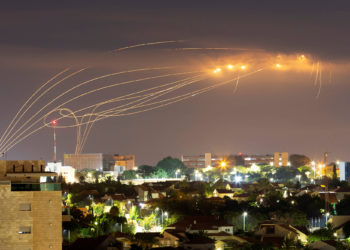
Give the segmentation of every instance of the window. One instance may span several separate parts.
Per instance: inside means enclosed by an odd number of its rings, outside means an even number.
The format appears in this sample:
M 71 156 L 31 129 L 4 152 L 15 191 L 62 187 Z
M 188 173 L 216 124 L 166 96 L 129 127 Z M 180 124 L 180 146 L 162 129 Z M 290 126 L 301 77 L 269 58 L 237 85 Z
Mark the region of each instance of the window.
M 18 228 L 20 229 L 19 230 L 18 233 L 21 234 L 31 234 L 31 227 L 29 226 L 22 226 Z
M 275 232 L 275 227 L 273 226 L 269 226 L 267 227 L 266 228 L 266 234 L 274 234 Z
M 19 205 L 19 211 L 31 211 L 31 203 L 22 203 L 20 204 Z

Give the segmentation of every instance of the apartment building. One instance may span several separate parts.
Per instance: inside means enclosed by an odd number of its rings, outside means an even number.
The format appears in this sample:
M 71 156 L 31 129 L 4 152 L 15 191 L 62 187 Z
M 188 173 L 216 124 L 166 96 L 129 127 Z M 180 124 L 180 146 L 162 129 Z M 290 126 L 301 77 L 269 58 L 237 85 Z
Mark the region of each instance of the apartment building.
M 45 172 L 45 161 L 8 161 L 2 160 L 0 163 L 0 198 L 1 196 L 0 208 L 0 246 L 1 250 L 62 250 L 62 217 L 61 194 L 61 188 L 59 183 L 40 183 L 40 177 L 57 177 L 57 173 Z

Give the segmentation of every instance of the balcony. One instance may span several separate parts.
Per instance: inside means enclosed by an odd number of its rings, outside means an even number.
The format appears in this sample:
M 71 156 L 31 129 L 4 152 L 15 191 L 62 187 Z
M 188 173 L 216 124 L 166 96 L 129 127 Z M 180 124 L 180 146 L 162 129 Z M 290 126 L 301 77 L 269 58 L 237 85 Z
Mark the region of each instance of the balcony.
M 61 191 L 61 184 L 59 183 L 11 183 L 11 191 Z
M 7 171 L 6 176 L 11 177 L 17 177 L 15 178 L 24 177 L 32 177 L 53 176 L 53 177 L 58 176 L 57 173 L 53 172 L 8 172 Z

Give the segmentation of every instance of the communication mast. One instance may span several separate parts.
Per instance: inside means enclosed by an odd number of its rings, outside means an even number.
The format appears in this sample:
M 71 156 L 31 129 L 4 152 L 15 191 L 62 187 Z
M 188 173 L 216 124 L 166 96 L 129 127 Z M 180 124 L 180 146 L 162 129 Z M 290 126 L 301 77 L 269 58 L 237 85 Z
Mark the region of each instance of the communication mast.
M 56 155 L 57 156 L 56 140 L 56 130 L 57 120 L 53 120 L 51 123 L 53 127 L 53 131 L 54 147 L 53 162 L 56 163 L 57 159 Z
M 327 162 L 328 152 L 325 152 L 324 155 L 323 163 L 324 169 L 324 177 L 325 193 L 325 213 L 328 214 L 329 199 L 328 188 L 328 184 L 327 167 Z M 328 217 L 327 215 L 326 218 Z M 327 221 L 326 222 L 327 224 Z

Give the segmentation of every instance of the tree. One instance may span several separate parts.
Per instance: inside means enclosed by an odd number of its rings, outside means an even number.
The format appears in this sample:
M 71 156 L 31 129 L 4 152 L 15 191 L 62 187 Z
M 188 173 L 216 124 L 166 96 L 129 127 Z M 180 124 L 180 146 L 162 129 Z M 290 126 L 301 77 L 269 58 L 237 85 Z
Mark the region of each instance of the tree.
M 140 216 L 139 211 L 137 207 L 138 206 L 134 206 L 134 205 L 130 208 L 129 213 L 131 221 L 132 220 L 138 220 Z
M 132 170 L 127 170 L 123 172 L 122 177 L 123 179 L 128 180 L 136 179 L 136 172 Z
M 346 238 L 350 237 L 350 221 L 349 221 L 345 223 L 343 227 L 343 233 L 345 237 Z
M 140 221 L 141 226 L 146 230 L 150 230 L 152 227 L 156 225 L 157 219 L 156 214 L 154 213 L 152 213 L 148 216 L 146 216 L 141 220 Z
M 324 208 L 324 201 L 318 196 L 314 195 L 312 196 L 308 194 L 305 194 L 301 196 L 294 197 L 296 205 L 297 208 L 301 211 L 305 212 L 308 219 L 309 218 L 320 217 L 321 215 L 320 209 Z
M 118 207 L 116 206 L 112 206 L 110 209 L 109 213 L 113 215 L 114 216 L 119 216 L 119 214 L 120 212 Z
M 291 180 L 296 180 L 296 176 L 300 173 L 298 170 L 298 169 L 291 167 L 279 167 L 276 172 L 275 174 L 275 178 L 280 181 L 283 182 L 287 182 Z
M 153 172 L 151 176 L 154 178 L 167 178 L 168 176 L 167 172 L 163 169 L 161 168 L 155 167 L 156 169 L 157 170 Z
M 155 171 L 155 168 L 152 166 L 146 165 L 142 165 L 138 167 L 138 172 L 140 172 L 144 177 L 148 177 L 152 175 L 151 174 Z
M 182 161 L 176 158 L 171 158 L 173 157 L 168 156 L 157 163 L 156 167 L 160 168 L 166 171 L 169 178 L 170 177 L 175 177 L 176 170 L 179 169 L 183 174 L 186 170 L 186 168 L 184 165 Z
M 301 166 L 309 165 L 311 161 L 310 158 L 304 155 L 295 154 L 291 154 L 289 158 L 291 165 L 292 166 L 296 168 L 300 167 Z
M 335 238 L 334 234 L 335 230 L 332 228 L 330 224 L 329 225 L 328 223 L 327 228 L 323 228 L 315 231 L 313 232 L 308 236 L 308 240 L 310 243 L 322 240 L 334 240 Z
M 350 215 L 350 198 L 348 198 L 341 200 L 336 206 L 336 210 L 338 215 Z

